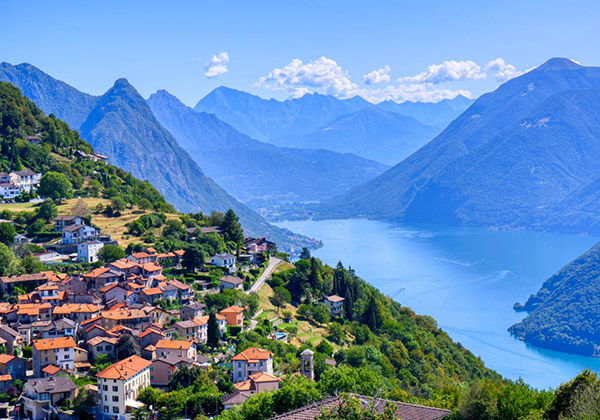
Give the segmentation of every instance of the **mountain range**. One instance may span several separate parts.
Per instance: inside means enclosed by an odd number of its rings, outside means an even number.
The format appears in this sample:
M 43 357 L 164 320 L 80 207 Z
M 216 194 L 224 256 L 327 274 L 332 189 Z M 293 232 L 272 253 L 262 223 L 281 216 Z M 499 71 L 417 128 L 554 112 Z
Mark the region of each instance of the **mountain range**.
M 174 96 L 162 90 L 150 96 L 147 102 L 156 118 L 177 140 L 203 170 L 209 176 L 240 201 L 252 203 L 256 206 L 285 201 L 318 201 L 331 197 L 372 178 L 384 171 L 387 167 L 379 163 L 350 154 L 341 154 L 325 150 L 314 150 L 278 147 L 252 139 L 211 114 L 195 111 L 182 103 Z
M 351 153 L 389 165 L 396 164 L 430 140 L 458 115 L 468 107 L 472 101 L 462 96 L 453 99 L 430 104 L 406 102 L 400 104 L 390 101 L 375 105 L 357 96 L 343 100 L 317 93 L 307 94 L 299 98 L 280 101 L 273 99 L 267 100 L 248 93 L 220 86 L 200 100 L 195 107 L 195 111 L 211 113 L 250 137 L 279 146 L 330 150 L 342 153 Z
M 301 236 L 269 224 L 259 215 L 233 198 L 205 174 L 170 134 L 155 118 L 145 101 L 125 79 L 119 79 L 104 95 L 97 97 L 85 94 L 70 86 L 49 76 L 28 63 L 15 66 L 3 62 L 0 71 L 0 80 L 13 83 L 45 112 L 54 114 L 79 130 L 82 137 L 88 140 L 97 152 L 108 155 L 111 163 L 130 172 L 135 176 L 150 181 L 178 210 L 186 212 L 197 211 L 208 213 L 214 210 L 224 211 L 231 207 L 238 215 L 247 234 L 257 236 L 267 236 L 287 249 L 316 243 Z
M 415 153 L 378 177 L 327 202 L 321 207 L 321 217 L 359 217 L 416 222 L 477 225 L 496 227 L 549 229 L 600 234 L 598 223 L 600 212 L 594 199 L 599 192 L 600 161 L 597 157 L 600 150 L 600 68 L 583 67 L 568 59 L 554 58 L 535 69 L 505 83 L 492 92 L 483 95 L 434 139 Z

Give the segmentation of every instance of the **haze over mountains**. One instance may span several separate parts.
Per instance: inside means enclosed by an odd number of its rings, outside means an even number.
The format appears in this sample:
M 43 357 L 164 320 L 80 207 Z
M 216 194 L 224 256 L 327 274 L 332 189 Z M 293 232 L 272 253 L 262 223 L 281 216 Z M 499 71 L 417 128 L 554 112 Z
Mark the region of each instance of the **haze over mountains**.
M 267 100 L 248 93 L 220 86 L 200 100 L 194 109 L 212 114 L 253 138 L 279 146 L 330 150 L 342 153 L 352 153 L 390 165 L 396 164 L 433 138 L 451 121 L 469 106 L 472 100 L 461 96 L 454 99 L 429 104 L 406 102 L 400 104 L 390 101 L 375 105 L 357 96 L 350 99 L 342 100 L 316 93 L 285 101 Z
M 14 66 L 4 62 L 0 68 L 0 80 L 12 82 L 27 96 L 40 105 L 44 112 L 54 114 L 79 130 L 82 136 L 87 139 L 98 152 L 108 155 L 110 162 L 130 172 L 139 178 L 148 180 L 180 211 L 201 211 L 209 214 L 213 209 L 222 211 L 232 208 L 238 214 L 247 234 L 266 236 L 288 248 L 300 244 L 308 244 L 307 239 L 269 224 L 259 215 L 233 198 L 212 180 L 208 178 L 165 128 L 160 125 L 139 93 L 124 79 L 120 79 L 102 96 L 96 97 L 83 93 L 49 76 L 40 70 L 28 64 Z
M 520 228 L 552 229 L 578 232 L 599 233 L 597 204 L 586 210 L 585 205 L 591 194 L 598 194 L 600 161 L 597 157 L 600 150 L 600 68 L 583 67 L 567 59 L 554 58 L 535 69 L 502 85 L 495 91 L 482 96 L 433 140 L 408 158 L 378 177 L 326 203 L 321 210 L 324 217 L 365 217 L 378 219 Z M 568 216 L 561 212 L 573 208 Z
M 280 201 L 318 201 L 328 198 L 370 179 L 384 171 L 387 167 L 381 164 L 350 154 L 343 155 L 325 150 L 314 150 L 282 148 L 255 140 L 241 133 L 228 124 L 220 120 L 214 115 L 195 111 L 181 103 L 176 97 L 163 90 L 150 96 L 147 101 L 157 119 L 177 139 L 179 143 L 207 174 L 234 196 L 244 202 L 251 201 L 257 204 Z

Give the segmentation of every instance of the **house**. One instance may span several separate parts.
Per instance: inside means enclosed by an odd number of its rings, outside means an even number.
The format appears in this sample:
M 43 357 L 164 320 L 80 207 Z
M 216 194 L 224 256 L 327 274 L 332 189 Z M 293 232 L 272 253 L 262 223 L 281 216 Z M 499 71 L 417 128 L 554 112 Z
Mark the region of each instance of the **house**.
M 223 396 L 222 401 L 225 410 L 229 410 L 235 407 L 243 404 L 252 394 L 249 392 L 234 392 L 236 393 L 225 395 Z
M 77 216 L 68 216 L 59 216 L 54 219 L 54 228 L 56 232 L 61 232 L 65 228 L 72 225 L 84 225 L 85 223 L 84 218 Z
M 100 267 L 92 271 L 84 276 L 84 279 L 88 285 L 98 290 L 107 284 L 120 282 L 119 281 L 125 277 L 122 272 L 112 269 L 108 267 Z
M 149 278 L 149 279 L 153 279 L 153 278 L 161 275 L 162 273 L 162 267 L 159 265 L 153 262 L 148 262 L 150 263 L 145 263 L 140 265 L 142 275 Z
M 183 305 L 187 304 L 194 299 L 195 293 L 192 287 L 178 280 L 169 280 L 166 284 L 176 289 L 176 297 L 179 301 Z
M 65 318 L 61 318 L 51 323 L 48 328 L 44 329 L 42 332 L 42 338 L 68 337 L 68 336 L 75 337 L 77 332 L 77 325 L 78 325 L 75 321 Z
M 234 389 L 238 392 L 247 392 L 251 394 L 255 394 L 266 391 L 274 391 L 279 389 L 281 379 L 274 376 L 268 373 L 264 372 L 259 372 L 248 376 L 248 380 L 243 381 L 234 383 Z
M 150 376 L 150 367 L 152 363 L 149 361 L 137 356 L 131 356 L 129 358 L 119 361 L 104 369 L 96 375 L 98 379 L 98 390 L 99 394 L 98 405 L 98 418 L 109 420 L 130 414 L 134 409 L 141 407 L 140 403 L 136 400 L 140 390 L 151 385 Z
M 36 287 L 48 281 L 48 275 L 44 272 L 39 272 L 41 273 L 27 274 L 8 277 L 0 277 L 0 290 L 6 294 L 10 294 L 15 286 L 18 286 L 27 290 L 31 290 Z
M 158 357 L 153 360 L 150 368 L 151 374 L 151 385 L 157 387 L 167 387 L 171 379 L 171 376 L 179 369 L 184 366 L 190 367 L 194 364 L 194 360 L 189 358 L 171 354 Z
M 109 356 L 114 359 L 116 355 L 116 347 L 118 338 L 114 337 L 103 337 L 97 336 L 87 341 L 88 350 L 92 360 L 96 360 L 100 354 L 105 354 Z
M 187 341 L 199 341 L 199 331 L 201 327 L 196 318 L 191 320 L 180 321 L 173 324 L 173 326 L 177 332 L 180 338 Z
M 46 367 L 42 369 L 43 377 L 45 378 L 62 375 L 63 376 L 68 376 L 68 372 L 53 365 L 47 365 Z
M 26 363 L 25 359 L 11 355 L 7 354 L 0 354 L 0 375 L 11 375 L 12 380 L 20 379 L 24 379 L 26 375 Z
M 32 136 L 27 136 L 27 142 L 33 145 L 39 145 L 42 140 L 42 136 L 41 133 L 37 133 L 36 135 Z
M 219 312 L 219 314 L 225 317 L 228 326 L 240 326 L 243 330 L 244 316 L 244 308 L 239 307 L 235 305 L 224 309 Z
M 75 352 L 76 343 L 72 337 L 60 337 L 58 338 L 33 340 L 32 346 L 33 352 L 33 362 L 34 374 L 37 378 L 42 376 L 42 369 L 46 366 L 50 364 L 54 365 L 66 370 L 74 370 Z
M 45 378 L 31 379 L 26 382 L 24 388 L 24 415 L 31 420 L 44 420 L 52 417 L 56 412 L 56 407 L 60 406 L 65 399 L 71 401 L 75 398 L 77 387 L 69 377 L 55 376 Z
M 0 325 L 0 338 L 4 340 L 6 343 L 5 345 L 7 354 L 14 354 L 15 349 L 20 349 L 24 346 L 23 338 L 18 332 L 6 325 Z
M 263 372 L 273 375 L 273 355 L 270 351 L 253 347 L 249 347 L 234 357 L 232 361 L 233 382 L 236 383 L 248 380 L 250 376 L 256 373 Z
M 145 348 L 150 345 L 155 346 L 161 340 L 165 339 L 165 334 L 160 330 L 153 327 L 149 327 L 142 332 L 136 335 L 140 344 L 140 348 Z
M 344 298 L 336 295 L 332 295 L 325 298 L 323 302 L 327 307 L 331 315 L 338 316 L 342 316 L 343 312 L 343 306 Z
M 76 224 L 65 227 L 62 231 L 62 245 L 76 245 L 88 241 L 96 239 L 99 233 L 95 227 L 89 226 L 81 224 Z
M 191 341 L 177 340 L 168 340 L 162 339 L 157 342 L 156 346 L 156 353 L 157 357 L 161 357 L 167 355 L 176 355 L 182 357 L 186 357 L 192 359 L 196 359 L 196 348 L 195 344 Z
M 243 284 L 244 280 L 234 276 L 229 275 L 222 277 L 220 280 L 220 288 L 221 292 L 224 290 L 228 289 L 232 289 L 243 290 Z
M 140 302 L 145 303 L 152 305 L 155 300 L 165 298 L 163 289 L 159 287 L 154 288 L 142 289 L 140 293 Z
M 59 306 L 55 307 L 53 311 L 53 317 L 55 320 L 61 318 L 66 318 L 81 324 L 82 322 L 99 316 L 101 307 L 97 305 L 91 304 L 66 304 Z
M 153 253 L 143 252 L 135 252 L 137 253 L 133 253 L 127 257 L 127 259 L 138 264 L 153 263 L 157 262 L 157 254 Z
M 114 301 L 121 303 L 127 301 L 128 291 L 117 283 L 113 283 L 104 286 L 99 290 L 103 295 L 104 299 L 104 303 Z
M 33 191 L 38 188 L 41 178 L 41 174 L 27 169 L 23 171 L 11 172 L 10 176 L 12 184 L 17 185 L 22 191 L 29 192 Z
M 388 403 L 396 407 L 395 418 L 405 420 L 439 420 L 451 414 L 452 413 L 448 410 L 431 407 L 411 404 L 377 398 L 374 399 L 370 397 L 353 394 L 348 395 L 357 399 L 361 406 L 367 409 L 376 411 L 379 414 L 383 413 Z M 305 420 L 309 420 L 321 417 L 324 411 L 334 409 L 340 405 L 340 396 L 331 396 L 319 401 L 311 403 L 308 405 L 280 415 L 272 418 L 269 420 L 295 420 L 300 419 Z
M 94 263 L 98 261 L 98 254 L 100 250 L 104 247 L 104 243 L 99 241 L 87 241 L 79 244 L 77 248 L 77 260 L 88 263 Z
M 3 199 L 10 200 L 15 198 L 19 196 L 21 191 L 19 187 L 18 186 L 11 183 L 4 182 L 0 182 L 0 195 Z
M 193 302 L 183 307 L 180 312 L 181 314 L 181 319 L 185 321 L 191 319 L 200 317 L 204 315 L 206 306 L 199 302 Z
M 61 262 L 68 258 L 68 256 L 57 253 L 59 252 L 51 251 L 46 251 L 48 252 L 34 253 L 33 252 L 32 257 L 40 261 L 41 262 L 46 264 L 51 263 L 56 263 Z
M 269 241 L 265 238 L 253 238 L 249 237 L 244 240 L 244 246 L 248 252 L 253 253 L 266 253 L 274 249 L 276 245 L 274 242 Z
M 139 264 L 129 260 L 125 259 L 121 259 L 108 264 L 107 267 L 114 271 L 128 276 L 132 274 L 137 274 L 140 272 L 140 268 Z
M 228 252 L 223 254 L 217 254 L 211 258 L 211 264 L 218 267 L 226 268 L 229 270 L 235 270 L 236 257 Z

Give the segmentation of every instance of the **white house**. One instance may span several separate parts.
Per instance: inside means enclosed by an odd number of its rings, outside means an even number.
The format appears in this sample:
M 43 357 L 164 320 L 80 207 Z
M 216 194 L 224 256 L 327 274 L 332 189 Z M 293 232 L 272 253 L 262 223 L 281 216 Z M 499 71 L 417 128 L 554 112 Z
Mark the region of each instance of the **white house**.
M 87 241 L 79 244 L 77 248 L 77 260 L 89 263 L 93 263 L 98 261 L 98 254 L 100 250 L 104 245 L 104 243 L 97 241 Z
M 84 225 L 85 221 L 81 217 L 77 216 L 72 216 L 65 215 L 54 218 L 54 227 L 56 232 L 61 232 L 65 227 L 73 225 Z
M 324 298 L 324 302 L 328 309 L 331 314 L 337 316 L 341 316 L 343 312 L 343 306 L 344 298 L 336 295 L 332 295 Z
M 43 263 L 49 263 L 60 262 L 64 260 L 65 256 L 56 252 L 52 251 L 47 251 L 49 252 L 35 253 L 31 256 Z
M 98 382 L 98 418 L 103 419 L 124 418 L 128 418 L 130 413 L 143 405 L 136 400 L 140 390 L 151 385 L 150 368 L 151 362 L 135 355 L 120 361 L 106 368 L 97 374 Z
M 260 372 L 264 372 L 273 375 L 273 355 L 270 351 L 253 347 L 251 347 L 246 349 L 234 357 L 232 360 L 233 382 L 235 383 L 248 380 L 250 375 Z
M 244 280 L 234 276 L 229 275 L 222 277 L 220 280 L 220 290 L 222 291 L 228 289 L 234 289 L 243 290 L 243 284 Z
M 14 198 L 19 196 L 20 194 L 20 188 L 17 186 L 11 183 L 0 183 L 0 196 L 4 199 L 14 199 Z
M 30 192 L 38 188 L 41 178 L 41 174 L 30 170 L 23 170 L 25 171 L 11 172 L 10 174 L 11 182 L 15 185 L 19 187 L 23 191 Z
M 98 235 L 98 231 L 93 227 L 85 225 L 71 225 L 66 227 L 62 231 L 62 244 L 67 245 L 72 245 L 91 240 L 96 239 Z
M 217 254 L 211 258 L 211 264 L 220 267 L 226 268 L 230 270 L 235 270 L 236 257 L 228 252 L 223 254 Z
M 32 420 L 42 420 L 51 418 L 56 410 L 56 407 L 60 405 L 62 401 L 74 399 L 77 387 L 70 377 L 57 376 L 57 377 L 30 379 L 25 383 L 23 400 L 25 409 L 22 415 Z

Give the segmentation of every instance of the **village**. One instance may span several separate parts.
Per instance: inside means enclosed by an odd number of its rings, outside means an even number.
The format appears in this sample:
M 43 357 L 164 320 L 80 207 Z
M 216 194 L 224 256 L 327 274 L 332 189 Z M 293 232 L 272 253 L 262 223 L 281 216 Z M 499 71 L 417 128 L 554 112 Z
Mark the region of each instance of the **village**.
M 224 273 L 216 282 L 197 280 L 188 285 L 172 273 L 183 272 L 184 249 L 161 253 L 150 247 L 82 273 L 65 274 L 47 270 L 29 274 L 0 277 L 0 291 L 5 301 L 0 304 L 0 393 L 17 392 L 14 381 L 23 381 L 23 415 L 35 420 L 68 414 L 82 378 L 86 383 L 85 388 L 95 400 L 98 418 L 126 418 L 143 404 L 136 400 L 141 390 L 147 387 L 167 389 L 173 373 L 183 367 L 209 370 L 216 366 L 228 366 L 234 391 L 222 399 L 224 409 L 235 407 L 254 394 L 280 388 L 271 351 L 253 347 L 234 354 L 232 345 L 240 332 L 257 327 L 249 308 L 232 305 L 209 315 L 203 297 L 230 291 L 248 293 L 257 291 L 274 269 L 285 261 L 272 255 L 276 245 L 264 238 L 245 238 L 242 252 L 237 256 L 230 253 L 214 254 L 206 264 Z M 117 246 L 116 242 L 85 222 L 82 217 L 61 215 L 53 219 L 54 230 L 61 234 L 60 241 L 47 247 L 51 250 L 33 255 L 49 267 L 69 260 L 98 265 L 100 252 L 105 245 Z M 301 374 L 310 379 L 314 377 L 313 352 L 308 349 L 302 352 Z M 343 298 L 332 296 L 323 301 L 332 315 L 341 315 Z M 261 273 L 252 285 L 235 274 L 253 267 Z M 212 351 L 205 353 L 211 334 L 227 351 L 216 354 Z M 223 233 L 217 225 L 188 231 L 189 235 Z M 287 341 L 287 332 L 275 332 L 269 336 L 272 340 Z M 5 404 L 2 409 L 7 413 L 12 409 Z M 8 303 L 14 295 L 17 303 Z

